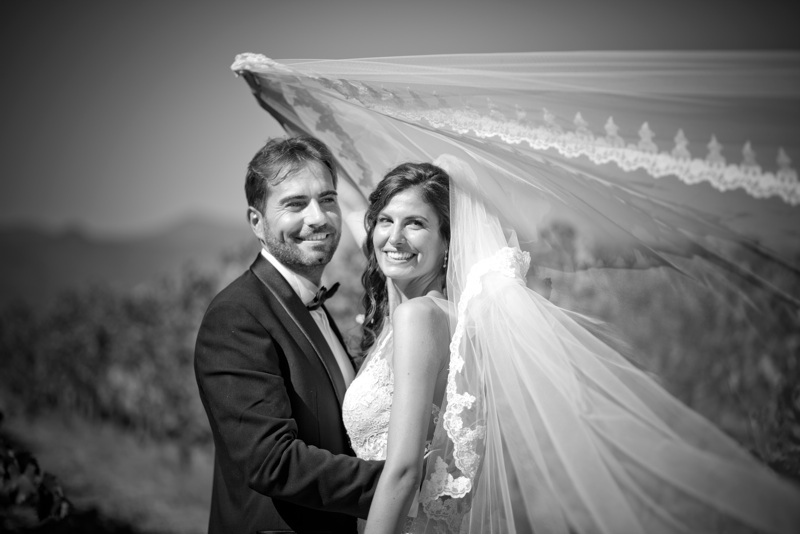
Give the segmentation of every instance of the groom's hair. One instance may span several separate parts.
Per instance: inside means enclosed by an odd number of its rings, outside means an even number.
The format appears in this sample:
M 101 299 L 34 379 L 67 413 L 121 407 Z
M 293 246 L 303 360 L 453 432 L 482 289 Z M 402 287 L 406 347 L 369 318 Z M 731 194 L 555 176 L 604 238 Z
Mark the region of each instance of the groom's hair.
M 336 166 L 331 152 L 325 144 L 316 138 L 306 135 L 301 135 L 293 137 L 271 139 L 257 152 L 248 165 L 245 183 L 245 190 L 248 206 L 255 208 L 262 213 L 265 207 L 267 192 L 270 186 L 278 185 L 290 175 L 303 168 L 311 162 L 316 161 L 328 169 L 331 175 L 334 187 L 337 187 L 337 177 Z

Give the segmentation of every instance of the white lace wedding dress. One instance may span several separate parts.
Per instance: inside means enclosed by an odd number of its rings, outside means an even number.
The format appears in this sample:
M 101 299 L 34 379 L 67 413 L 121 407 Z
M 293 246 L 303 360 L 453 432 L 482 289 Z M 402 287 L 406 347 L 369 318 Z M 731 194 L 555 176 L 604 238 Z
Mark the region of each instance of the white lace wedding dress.
M 352 444 L 353 449 L 359 458 L 367 460 L 386 460 L 388 430 L 392 401 L 394 380 L 390 362 L 387 353 L 391 348 L 392 331 L 391 324 L 387 321 L 384 328 L 358 374 L 348 389 L 343 402 L 343 420 Z
M 354 451 L 359 458 L 367 460 L 386 460 L 389 422 L 394 388 L 394 378 L 392 370 L 392 348 L 393 332 L 391 321 L 386 320 L 381 333 L 358 374 L 348 389 L 343 404 L 343 420 Z M 425 521 L 422 517 L 417 518 L 418 504 L 416 498 L 409 516 L 403 530 L 409 533 L 419 531 L 415 527 L 418 521 Z M 439 406 L 431 404 L 432 428 L 438 422 Z M 359 531 L 363 530 L 365 522 L 360 520 Z

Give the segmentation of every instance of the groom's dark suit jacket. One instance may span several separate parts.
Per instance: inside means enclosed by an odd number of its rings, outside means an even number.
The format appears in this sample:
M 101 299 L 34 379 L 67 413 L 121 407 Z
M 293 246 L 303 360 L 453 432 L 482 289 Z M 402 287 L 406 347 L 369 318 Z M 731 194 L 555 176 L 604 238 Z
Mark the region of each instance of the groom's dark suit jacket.
M 341 408 L 346 387 L 336 360 L 314 320 L 287 281 L 260 253 L 250 269 L 217 295 L 208 308 L 199 331 L 195 353 L 195 369 L 200 395 L 209 419 L 215 443 L 215 461 L 209 533 L 248 534 L 260 531 L 333 532 L 355 532 L 356 516 L 365 518 L 384 463 L 356 460 L 342 424 Z

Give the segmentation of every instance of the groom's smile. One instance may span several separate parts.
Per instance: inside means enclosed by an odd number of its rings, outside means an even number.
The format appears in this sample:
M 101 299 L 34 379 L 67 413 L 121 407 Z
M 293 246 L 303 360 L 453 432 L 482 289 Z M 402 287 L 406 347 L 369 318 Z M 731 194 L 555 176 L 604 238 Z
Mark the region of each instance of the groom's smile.
M 299 236 L 295 238 L 297 242 L 322 242 L 328 239 L 332 234 L 330 233 L 316 233 L 306 236 Z

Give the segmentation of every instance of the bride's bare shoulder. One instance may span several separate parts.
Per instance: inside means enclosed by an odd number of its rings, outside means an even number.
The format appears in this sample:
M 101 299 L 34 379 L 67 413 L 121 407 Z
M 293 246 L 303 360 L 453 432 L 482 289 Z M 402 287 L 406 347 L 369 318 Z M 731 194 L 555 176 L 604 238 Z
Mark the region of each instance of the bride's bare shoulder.
M 428 320 L 446 320 L 446 314 L 442 308 L 437 302 L 437 295 L 430 294 L 425 296 L 414 298 L 406 301 L 398 305 L 393 314 L 393 322 L 396 327 L 398 322 L 403 323 L 408 321 L 417 322 L 423 319 Z
M 402 303 L 393 311 L 392 325 L 396 335 L 403 335 L 426 336 L 433 340 L 441 338 L 443 342 L 449 342 L 449 327 L 448 314 L 434 299 L 425 297 L 418 297 Z

